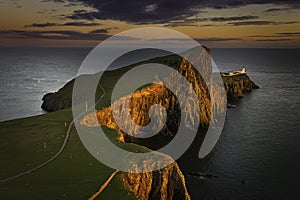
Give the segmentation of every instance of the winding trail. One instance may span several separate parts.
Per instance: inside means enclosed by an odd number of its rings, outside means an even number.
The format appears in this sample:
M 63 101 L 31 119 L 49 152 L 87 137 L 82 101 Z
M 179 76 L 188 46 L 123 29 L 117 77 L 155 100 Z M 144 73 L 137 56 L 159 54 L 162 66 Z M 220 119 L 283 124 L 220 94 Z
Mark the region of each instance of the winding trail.
M 93 107 L 99 103 L 105 95 L 105 91 L 102 85 L 100 83 L 99 85 L 100 87 L 103 92 L 101 96 L 97 102 L 91 106 L 84 112 L 80 114 L 72 120 L 70 124 L 66 133 L 66 135 L 61 147 L 57 153 L 47 161 L 33 168 L 26 171 L 20 173 L 16 175 L 3 179 L 0 180 L 0 183 L 4 183 L 18 178 L 29 174 L 38 170 L 48 165 L 60 156 L 64 150 L 69 140 L 71 131 L 74 126 L 75 121 L 83 115 L 90 111 Z
M 103 192 L 110 182 L 119 171 L 120 170 L 115 170 L 117 171 L 114 171 L 106 181 L 101 186 L 98 191 L 89 198 L 89 200 L 94 200 Z

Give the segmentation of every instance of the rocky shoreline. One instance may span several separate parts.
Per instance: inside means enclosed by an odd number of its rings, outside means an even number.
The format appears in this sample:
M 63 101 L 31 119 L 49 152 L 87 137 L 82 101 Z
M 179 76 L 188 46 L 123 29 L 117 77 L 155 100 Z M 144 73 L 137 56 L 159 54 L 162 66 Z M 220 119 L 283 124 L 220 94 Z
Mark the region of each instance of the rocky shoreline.
M 244 93 L 252 91 L 253 89 L 257 89 L 260 87 L 254 83 L 249 77 L 246 73 L 244 74 L 243 74 L 232 76 L 222 76 L 224 82 L 224 86 L 227 94 L 227 97 L 228 107 L 233 106 L 237 103 L 239 99 L 244 97 Z

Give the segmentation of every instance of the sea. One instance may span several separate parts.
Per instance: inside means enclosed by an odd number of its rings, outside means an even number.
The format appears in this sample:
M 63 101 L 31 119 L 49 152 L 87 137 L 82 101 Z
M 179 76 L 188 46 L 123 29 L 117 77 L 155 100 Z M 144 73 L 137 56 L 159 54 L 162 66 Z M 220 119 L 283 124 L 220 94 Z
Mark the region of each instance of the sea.
M 179 164 L 185 174 L 187 187 L 192 199 L 218 199 L 225 200 L 232 199 L 236 200 L 251 199 L 300 199 L 300 121 L 300 49 L 240 48 L 217 48 L 212 50 L 214 60 L 221 71 L 235 70 L 245 66 L 250 77 L 261 88 L 246 94 L 240 101 L 237 107 L 228 109 L 224 129 L 218 142 L 211 153 L 201 160 L 197 156 L 197 147 L 191 147 L 183 158 L 179 159 Z M 0 122 L 13 119 L 45 114 L 41 107 L 43 95 L 49 92 L 54 92 L 75 77 L 82 62 L 91 50 L 90 48 L 0 48 Z M 217 177 L 190 176 L 189 172 L 196 172 L 210 174 Z M 139 59 L 148 57 L 139 55 Z

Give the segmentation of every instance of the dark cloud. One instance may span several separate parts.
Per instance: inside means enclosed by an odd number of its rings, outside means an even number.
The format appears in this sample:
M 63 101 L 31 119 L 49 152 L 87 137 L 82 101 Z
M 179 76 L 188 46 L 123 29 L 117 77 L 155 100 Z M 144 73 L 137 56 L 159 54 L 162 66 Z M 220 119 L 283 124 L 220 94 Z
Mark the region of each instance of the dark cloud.
M 218 22 L 234 21 L 238 21 L 249 20 L 257 19 L 260 17 L 258 16 L 246 15 L 248 16 L 243 16 L 227 17 L 218 17 L 210 18 L 211 21 Z
M 280 33 L 276 33 L 276 35 L 257 35 L 247 36 L 250 38 L 280 38 L 287 37 L 294 38 L 298 36 L 300 36 L 300 32 L 278 32 Z
M 279 32 L 281 33 L 277 33 L 275 34 L 283 35 L 296 36 L 300 36 L 300 32 Z
M 276 12 L 283 11 L 288 11 L 292 9 L 290 8 L 273 8 L 265 10 L 266 13 Z
M 283 22 L 267 21 L 239 21 L 237 22 L 232 22 L 228 23 L 229 25 L 238 26 L 246 26 L 253 25 L 257 26 L 266 25 L 274 25 L 272 26 L 278 25 L 280 25 L 295 24 L 299 22 L 295 21 L 291 21 Z
M 40 28 L 45 27 L 53 26 L 57 26 L 60 24 L 55 23 L 51 23 L 47 22 L 48 23 L 34 23 L 29 25 L 25 25 L 25 27 L 42 27 Z
M 216 42 L 229 41 L 233 41 L 242 40 L 239 38 L 218 38 L 215 37 L 211 38 L 194 38 L 196 41 L 201 42 Z
M 74 3 L 68 3 L 70 4 L 65 4 L 64 7 L 71 7 L 78 6 L 78 4 Z
M 99 19 L 108 19 L 124 21 L 131 23 L 169 23 L 170 21 L 186 19 L 199 13 L 199 10 L 206 8 L 213 8 L 217 9 L 238 7 L 256 4 L 272 4 L 284 6 L 290 6 L 292 7 L 300 5 L 300 1 L 290 0 L 216 0 L 211 0 L 207 1 L 201 0 L 152 0 L 132 0 L 128 1 L 120 0 L 99 1 L 91 0 L 76 0 L 84 5 L 94 9 L 94 11 L 79 10 L 75 11 L 71 14 L 66 16 L 67 18 L 76 19 L 86 19 L 90 20 Z M 75 0 L 66 0 L 65 2 L 74 2 Z
M 50 2 L 61 3 L 65 3 L 65 0 L 43 0 L 40 2 Z
M 60 26 L 99 26 L 103 24 L 98 23 L 94 23 L 78 22 L 69 22 L 61 24 L 59 23 L 52 23 L 46 22 L 48 23 L 34 23 L 29 25 L 25 25 L 25 27 L 36 27 L 41 28 L 45 27 Z
M 84 2 L 79 0 L 42 0 L 42 2 L 46 3 L 53 2 L 57 3 L 64 4 L 63 7 L 69 7 L 80 6 L 84 6 Z
M 253 35 L 251 36 L 247 36 L 250 38 L 276 38 L 281 37 L 283 36 L 275 35 Z
M 231 41 L 242 40 L 239 38 L 224 38 L 216 37 L 212 37 L 210 38 L 192 38 L 195 40 L 199 42 L 218 42 L 227 41 Z M 172 42 L 181 41 L 190 41 L 190 39 L 188 38 L 167 38 L 163 39 L 155 39 L 151 41 L 168 41 Z
M 96 12 L 89 12 L 85 10 L 81 10 L 83 9 L 79 10 L 75 10 L 72 14 L 68 15 L 61 15 L 64 17 L 69 19 L 78 20 L 83 20 L 81 19 L 88 20 L 94 20 L 96 19 L 98 14 L 100 13 Z
M 222 17 L 203 18 L 193 19 L 189 19 L 178 21 L 172 21 L 166 24 L 165 27 L 169 27 L 188 26 L 194 26 L 203 27 L 214 26 L 218 26 L 220 25 L 212 24 L 198 25 L 195 23 L 199 22 L 203 22 L 207 21 L 218 22 L 237 21 L 241 21 L 254 19 L 258 19 L 260 17 L 258 16 L 247 15 L 245 16 L 240 16 Z
M 99 26 L 103 24 L 97 23 L 93 23 L 79 22 L 68 22 L 61 25 L 64 26 Z
M 190 19 L 178 21 L 173 21 L 168 23 L 163 26 L 167 27 L 171 27 L 186 26 L 197 26 L 197 24 L 195 23 L 199 22 L 203 22 L 209 20 L 206 18 L 201 18 L 197 19 Z
M 108 33 L 108 30 L 110 29 L 98 29 L 91 31 L 90 34 L 95 34 L 104 33 Z
M 37 12 L 39 13 L 37 14 L 48 14 L 46 15 L 51 14 L 57 11 L 56 9 L 46 9 L 42 11 Z
M 267 13 L 279 12 L 286 11 L 290 11 L 300 9 L 300 4 L 298 4 L 300 3 L 296 4 L 286 7 L 279 7 L 271 8 L 264 11 Z
M 40 31 L 34 31 L 16 30 L 12 30 L 0 31 L 0 35 L 4 38 L 27 38 L 32 39 L 30 38 L 39 39 L 45 39 L 66 40 L 103 40 L 109 37 L 108 33 L 107 35 L 107 30 L 100 31 L 100 28 L 97 32 L 81 33 L 81 32 L 65 30 L 60 30 Z
M 255 41 L 266 42 L 277 42 L 286 41 L 290 41 L 293 39 L 259 39 Z

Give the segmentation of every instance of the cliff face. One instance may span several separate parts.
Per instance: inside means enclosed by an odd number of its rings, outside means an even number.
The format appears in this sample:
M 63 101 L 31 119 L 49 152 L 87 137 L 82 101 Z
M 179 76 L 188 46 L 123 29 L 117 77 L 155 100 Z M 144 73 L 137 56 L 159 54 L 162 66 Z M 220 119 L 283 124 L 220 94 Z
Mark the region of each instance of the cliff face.
M 195 92 L 197 99 L 193 99 L 190 95 L 182 95 L 182 102 L 186 106 L 181 110 L 177 97 L 173 93 L 180 93 L 184 88 L 177 79 L 175 73 L 174 73 L 164 79 L 163 83 L 172 84 L 176 90 L 172 92 L 161 84 L 153 84 L 137 91 L 130 95 L 121 98 L 117 100 L 110 106 L 96 112 L 97 121 L 93 113 L 84 117 L 80 124 L 93 127 L 96 126 L 106 126 L 113 129 L 117 129 L 120 134 L 120 140 L 126 142 L 131 142 L 140 143 L 133 136 L 139 136 L 140 132 L 139 127 L 148 125 L 150 123 L 149 112 L 150 107 L 155 104 L 161 104 L 166 109 L 167 115 L 167 121 L 157 121 L 154 127 L 164 127 L 158 134 L 165 136 L 173 137 L 177 130 L 180 123 L 185 123 L 189 129 L 193 129 L 194 125 L 199 122 L 199 127 L 206 127 L 208 126 L 213 115 L 212 110 L 212 103 L 211 98 L 217 98 L 218 90 L 214 90 L 211 97 L 206 83 L 203 78 L 199 73 L 186 59 L 182 59 L 177 68 L 179 73 L 183 75 Z M 207 62 L 202 64 L 206 77 L 212 76 L 209 72 L 211 63 Z M 159 110 L 155 115 L 158 116 L 158 119 L 163 119 L 163 111 Z M 214 112 L 225 112 L 224 108 L 216 106 Z M 200 118 L 199 120 L 194 109 L 198 106 L 200 109 Z M 188 113 L 186 114 L 183 122 L 180 122 L 181 112 Z M 224 104 L 227 99 L 221 99 L 216 103 Z M 202 57 L 208 55 L 204 52 L 197 57 Z M 121 128 L 125 129 L 128 134 L 124 134 Z M 127 119 L 132 119 L 133 123 L 128 123 Z M 116 121 L 122 123 L 120 128 L 116 122 Z M 146 141 L 145 146 L 152 148 Z M 113 109 L 116 115 L 114 117 L 112 111 Z M 129 104 L 129 108 L 125 106 L 128 102 Z
M 252 91 L 250 90 L 259 88 L 249 77 L 247 74 L 239 74 L 241 75 L 229 76 L 224 76 L 222 77 L 223 79 L 226 92 L 227 93 L 228 103 L 232 104 L 237 102 L 238 98 L 242 98 L 244 95 L 242 93 Z
M 123 142 L 132 142 L 155 149 L 151 143 L 138 140 L 135 136 L 139 136 L 140 133 L 139 126 L 147 126 L 150 122 L 149 114 L 151 105 L 160 104 L 166 109 L 167 119 L 166 123 L 163 121 L 157 121 L 154 128 L 163 126 L 163 128 L 157 135 L 163 136 L 165 140 L 171 140 L 177 130 L 180 123 L 186 123 L 191 125 L 187 127 L 193 128 L 195 123 L 198 123 L 198 119 L 193 113 L 196 106 L 200 107 L 200 114 L 199 125 L 205 127 L 209 125 L 212 114 L 211 110 L 212 108 L 211 98 L 209 94 L 208 88 L 202 77 L 194 67 L 186 59 L 181 59 L 180 62 L 176 62 L 176 66 L 173 66 L 179 73 L 183 75 L 192 87 L 196 95 L 197 99 L 193 99 L 189 96 L 183 96 L 182 100 L 186 110 L 181 110 L 189 114 L 180 122 L 181 117 L 180 106 L 177 98 L 173 93 L 180 93 L 184 86 L 179 84 L 181 82 L 176 80 L 176 75 L 172 74 L 164 79 L 163 82 L 169 84 L 173 84 L 175 91 L 171 91 L 162 85 L 159 81 L 134 92 L 134 93 L 123 97 L 117 100 L 110 106 L 88 115 L 83 118 L 80 123 L 83 125 L 92 127 L 99 126 L 106 126 L 110 128 L 118 130 L 119 134 L 119 140 Z M 134 170 L 129 173 L 122 173 L 124 185 L 128 189 L 144 199 L 164 199 L 169 200 L 174 199 L 190 199 L 186 186 L 184 177 L 177 164 L 173 160 L 172 164 L 162 169 L 153 172 L 137 173 Z M 145 169 L 154 165 L 162 165 L 162 161 L 153 159 L 145 163 Z M 160 110 L 155 113 L 159 120 L 163 118 L 164 111 Z M 121 126 L 130 132 L 124 133 L 116 122 L 122 122 Z M 126 119 L 132 119 L 134 124 L 128 122 Z M 113 116 L 112 110 L 114 110 L 116 115 Z M 128 103 L 129 107 L 123 106 Z M 211 65 L 209 61 L 206 65 Z M 199 56 L 205 56 L 205 52 L 204 54 Z M 135 166 L 133 162 L 131 166 Z
M 64 109 L 72 106 L 72 100 L 71 102 L 70 98 L 66 98 L 58 93 L 48 93 L 44 95 L 42 99 L 43 101 L 41 108 L 46 111 L 48 112 L 52 112 Z
M 141 173 L 122 173 L 123 182 L 125 187 L 136 194 L 138 197 L 142 197 L 142 199 L 161 200 L 189 200 L 191 199 L 189 195 L 186 187 L 185 180 L 184 176 L 176 163 L 175 162 L 162 169 L 153 172 Z M 153 159 L 151 162 L 159 165 L 159 163 Z

